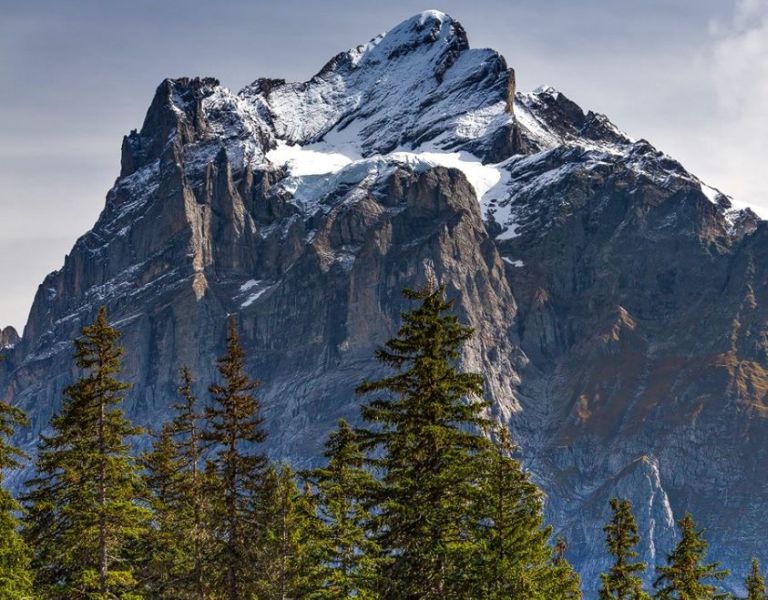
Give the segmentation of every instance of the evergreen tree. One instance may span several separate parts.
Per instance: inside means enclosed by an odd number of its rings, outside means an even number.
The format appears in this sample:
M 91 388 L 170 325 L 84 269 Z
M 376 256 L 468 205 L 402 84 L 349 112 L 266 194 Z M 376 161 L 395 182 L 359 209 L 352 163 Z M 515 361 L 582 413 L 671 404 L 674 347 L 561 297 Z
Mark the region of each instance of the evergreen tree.
M 181 384 L 178 389 L 183 401 L 174 405 L 176 412 L 173 420 L 163 425 L 151 451 L 145 455 L 146 481 L 153 513 L 152 531 L 140 550 L 144 560 L 142 579 L 148 596 L 160 600 L 165 598 L 177 600 L 205 600 L 208 590 L 204 569 L 206 565 L 205 554 L 209 549 L 204 474 L 200 469 L 201 451 L 201 436 L 200 421 L 203 416 L 198 413 L 197 400 L 192 390 L 193 380 L 188 368 L 181 369 Z
M 513 458 L 514 448 L 506 428 L 501 427 L 497 434 L 497 443 L 479 456 L 477 470 L 482 475 L 477 497 L 477 526 L 479 538 L 474 561 L 466 568 L 476 579 L 472 586 L 475 591 L 468 597 L 498 600 L 517 598 L 532 600 L 560 600 L 580 598 L 579 578 L 561 552 L 549 545 L 552 529 L 543 525 L 543 494 L 530 480 L 518 461 Z
M 638 529 L 630 500 L 614 498 L 609 502 L 613 513 L 612 521 L 602 529 L 606 535 L 606 544 L 610 553 L 614 559 L 613 564 L 608 572 L 601 574 L 602 585 L 600 592 L 600 600 L 645 600 L 650 597 L 643 590 L 641 575 L 647 567 L 643 562 L 634 560 L 639 555 L 635 549 L 640 540 Z
M 259 574 L 256 597 L 260 600 L 281 600 L 322 597 L 323 586 L 324 562 L 327 556 L 327 532 L 317 514 L 317 506 L 309 489 L 299 490 L 295 474 L 288 466 L 277 469 L 272 467 L 266 472 L 259 505 L 260 509 L 261 535 L 256 539 L 259 550 L 255 567 Z
M 321 576 L 322 587 L 311 597 L 330 600 L 348 598 L 367 600 L 377 597 L 374 588 L 380 550 L 367 533 L 371 518 L 367 505 L 368 497 L 377 484 L 374 479 L 364 468 L 364 455 L 358 443 L 357 435 L 345 420 L 340 420 L 336 431 L 329 436 L 325 448 L 325 456 L 328 461 L 327 466 L 313 470 L 307 477 L 315 484 L 317 502 L 320 516 L 327 526 L 327 539 Z
M 768 593 L 766 590 L 765 580 L 761 572 L 760 564 L 757 558 L 753 558 L 751 565 L 751 573 L 746 577 L 745 585 L 748 593 L 747 600 L 766 600 L 768 597 Z
M 687 512 L 679 522 L 682 537 L 671 554 L 667 555 L 667 565 L 656 567 L 659 575 L 654 584 L 657 589 L 655 597 L 659 600 L 693 600 L 728 599 L 728 594 L 720 593 L 715 585 L 706 582 L 710 580 L 720 581 L 728 575 L 728 571 L 719 569 L 719 563 L 704 563 L 708 543 L 702 537 L 703 532 L 697 530 L 691 514 Z
M 29 483 L 25 532 L 32 547 L 37 586 L 41 595 L 49 599 L 135 598 L 132 592 L 136 586 L 133 567 L 129 551 L 131 543 L 146 533 L 148 510 L 139 504 L 144 492 L 136 463 L 129 455 L 128 438 L 141 432 L 125 418 L 119 407 L 128 385 L 118 380 L 123 349 L 118 345 L 119 332 L 108 324 L 106 311 L 102 306 L 94 323 L 83 328 L 81 338 L 75 341 L 75 365 L 84 372 L 81 378 L 66 389 L 62 411 L 51 420 L 53 435 L 41 437 L 36 467 L 37 475 Z
M 209 490 L 212 503 L 212 517 L 216 527 L 215 535 L 219 544 L 215 559 L 216 571 L 220 571 L 225 580 L 215 583 L 229 600 L 239 600 L 250 596 L 249 590 L 253 584 L 253 549 L 248 540 L 257 533 L 258 524 L 255 520 L 254 502 L 259 492 L 267 461 L 263 453 L 255 447 L 265 440 L 259 401 L 253 394 L 259 383 L 249 378 L 245 372 L 244 353 L 241 347 L 234 318 L 229 319 L 226 355 L 218 361 L 218 370 L 224 382 L 209 386 L 212 402 L 205 412 L 207 422 L 203 437 L 211 451 L 209 471 L 215 483 Z
M 200 470 L 202 434 L 200 426 L 201 415 L 198 406 L 198 401 L 192 390 L 193 378 L 188 368 L 184 367 L 181 371 L 181 384 L 178 389 L 183 401 L 175 405 L 176 415 L 173 421 L 172 432 L 175 440 L 177 457 L 180 464 L 179 492 L 180 504 L 177 509 L 181 526 L 179 535 L 189 546 L 191 568 L 181 581 L 181 587 L 186 591 L 186 595 L 180 597 L 198 600 L 205 600 L 207 589 L 204 573 L 204 558 L 209 542 L 208 529 L 205 516 L 208 512 L 208 504 L 206 500 L 204 474 Z
M 403 323 L 397 336 L 377 351 L 377 360 L 397 370 L 396 374 L 374 381 L 364 382 L 357 390 L 362 394 L 381 392 L 362 409 L 362 415 L 373 427 L 361 431 L 363 447 L 371 453 L 371 462 L 381 482 L 376 499 L 377 539 L 391 562 L 377 585 L 384 598 L 422 598 L 468 597 L 452 579 L 458 573 L 471 544 L 466 527 L 468 500 L 472 495 L 476 477 L 474 455 L 488 444 L 478 432 L 488 424 L 481 414 L 486 404 L 476 400 L 483 392 L 483 378 L 477 373 L 462 373 L 456 368 L 460 347 L 472 336 L 472 329 L 461 325 L 456 316 L 449 314 L 453 302 L 445 301 L 443 287 L 418 291 L 404 290 L 405 298 L 422 302 L 419 307 L 402 314 Z
M 30 553 L 19 532 L 19 522 L 15 515 L 21 508 L 10 493 L 3 486 L 3 474 L 5 470 L 20 467 L 19 460 L 25 457 L 23 453 L 12 445 L 10 440 L 17 428 L 26 424 L 26 419 L 22 410 L 0 401 L 0 600 L 29 600 L 32 596 L 32 574 L 30 568 Z
M 181 581 L 188 570 L 188 546 L 189 540 L 182 536 L 186 533 L 182 525 L 180 483 L 181 475 L 181 462 L 178 458 L 175 445 L 173 441 L 171 423 L 166 423 L 157 435 L 152 450 L 144 455 L 144 463 L 146 471 L 145 479 L 149 494 L 149 503 L 152 510 L 152 525 L 145 539 L 138 549 L 143 560 L 142 581 L 148 597 L 159 600 L 175 600 L 185 597 L 181 591 Z

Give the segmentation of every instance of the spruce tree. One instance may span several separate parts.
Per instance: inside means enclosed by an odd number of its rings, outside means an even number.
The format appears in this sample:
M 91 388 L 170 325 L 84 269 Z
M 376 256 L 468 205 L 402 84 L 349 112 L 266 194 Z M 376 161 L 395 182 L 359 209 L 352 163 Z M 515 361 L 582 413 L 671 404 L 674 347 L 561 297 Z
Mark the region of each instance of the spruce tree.
M 768 593 L 766 590 L 765 580 L 761 572 L 760 564 L 757 558 L 752 558 L 751 571 L 744 582 L 748 593 L 747 600 L 766 600 L 768 597 Z
M 21 410 L 7 403 L 0 401 L 0 600 L 29 600 L 32 596 L 32 574 L 30 568 L 30 552 L 19 532 L 19 522 L 15 515 L 22 509 L 10 493 L 3 487 L 4 471 L 19 467 L 19 460 L 24 458 L 23 453 L 11 444 L 10 440 L 17 428 L 26 424 L 26 418 Z
M 206 500 L 204 474 L 200 468 L 202 456 L 202 434 L 200 423 L 202 417 L 198 405 L 198 400 L 193 391 L 193 378 L 188 368 L 184 367 L 181 371 L 181 384 L 178 389 L 182 401 L 175 405 L 176 414 L 171 428 L 174 439 L 180 471 L 179 482 L 179 505 L 177 509 L 181 526 L 180 536 L 188 543 L 191 563 L 191 570 L 181 578 L 180 586 L 187 591 L 185 597 L 196 600 L 205 600 L 207 591 L 204 572 L 204 559 L 209 543 L 209 528 L 207 524 L 208 504 Z
M 478 456 L 477 470 L 481 475 L 475 503 L 478 543 L 474 551 L 474 560 L 465 568 L 474 576 L 473 591 L 468 597 L 501 600 L 512 598 L 525 598 L 529 600 L 562 600 L 580 598 L 579 577 L 561 553 L 551 546 L 552 529 L 543 524 L 543 494 L 531 481 L 519 462 L 513 458 L 514 448 L 507 429 L 502 426 L 497 433 L 497 443 Z
M 640 540 L 638 529 L 630 500 L 614 498 L 609 502 L 614 515 L 611 522 L 603 528 L 606 536 L 606 543 L 609 552 L 613 558 L 613 564 L 607 573 L 601 574 L 600 600 L 646 600 L 650 597 L 643 591 L 643 584 L 640 574 L 645 571 L 646 566 L 643 562 L 634 560 L 639 555 L 635 549 Z
M 26 499 L 25 531 L 32 549 L 38 592 L 48 599 L 111 598 L 131 598 L 136 585 L 130 547 L 135 540 L 146 533 L 148 510 L 139 503 L 144 494 L 137 465 L 129 454 L 129 438 L 141 432 L 125 418 L 119 406 L 129 386 L 118 379 L 123 350 L 118 344 L 120 333 L 108 323 L 106 311 L 102 306 L 94 323 L 83 328 L 81 338 L 75 341 L 75 366 L 83 371 L 82 377 L 66 389 L 62 411 L 51 420 L 53 435 L 41 436 L 36 466 L 37 475 L 29 482 L 30 490 Z
M 727 599 L 729 595 L 719 591 L 715 585 L 708 582 L 722 580 L 728 575 L 728 571 L 719 569 L 719 563 L 704 563 L 708 545 L 702 536 L 703 532 L 697 529 L 690 513 L 686 513 L 679 523 L 681 530 L 681 538 L 675 548 L 667 557 L 667 565 L 657 566 L 658 576 L 654 584 L 656 591 L 655 598 L 659 600 L 696 600 Z
M 183 535 L 186 533 L 182 525 L 180 482 L 181 478 L 181 462 L 178 458 L 175 445 L 173 441 L 171 423 L 165 423 L 157 435 L 151 451 L 144 455 L 145 479 L 149 494 L 149 502 L 152 512 L 152 525 L 145 539 L 139 548 L 144 563 L 141 574 L 142 582 L 148 597 L 159 600 L 175 600 L 185 597 L 182 591 L 181 581 L 186 573 L 192 569 L 188 566 L 189 558 L 188 548 L 189 540 Z
M 259 537 L 255 540 L 259 549 L 255 567 L 259 574 L 256 597 L 260 600 L 280 600 L 296 598 L 317 598 L 323 587 L 322 579 L 324 562 L 327 556 L 327 534 L 317 514 L 317 506 L 308 488 L 301 490 L 297 484 L 296 475 L 290 467 L 269 467 L 266 473 L 259 503 L 261 528 Z
M 145 477 L 153 513 L 152 529 L 140 550 L 143 557 L 142 581 L 148 596 L 160 600 L 165 598 L 177 600 L 204 600 L 208 594 L 205 570 L 206 565 L 205 556 L 210 549 L 204 472 L 200 470 L 201 452 L 201 431 L 197 400 L 192 390 L 193 382 L 190 371 L 184 367 L 181 371 L 181 383 L 178 389 L 182 401 L 174 405 L 176 413 L 172 421 L 165 423 L 156 438 L 152 450 L 144 456 Z
M 259 491 L 267 462 L 266 456 L 257 448 L 265 439 L 259 401 L 254 394 L 259 382 L 249 378 L 245 371 L 245 356 L 240 344 L 235 321 L 233 317 L 229 320 L 226 355 L 218 361 L 218 370 L 223 382 L 209 386 L 212 404 L 206 408 L 206 427 L 202 436 L 210 451 L 209 472 L 215 484 L 209 489 L 212 505 L 212 518 L 216 524 L 216 535 L 219 546 L 214 562 L 224 579 L 215 584 L 228 600 L 250 598 L 254 575 L 252 562 L 254 549 L 249 540 L 259 528 L 255 518 L 254 503 Z
M 391 561 L 377 585 L 384 598 L 422 598 L 468 597 L 454 581 L 470 544 L 466 521 L 468 498 L 472 497 L 475 480 L 473 456 L 488 443 L 478 432 L 488 424 L 481 414 L 486 404 L 477 400 L 483 392 L 483 380 L 479 374 L 462 372 L 456 367 L 460 348 L 472 336 L 472 329 L 461 325 L 456 316 L 449 314 L 453 303 L 444 299 L 444 288 L 434 289 L 429 287 L 420 291 L 404 290 L 405 298 L 422 303 L 418 307 L 402 314 L 403 323 L 396 337 L 375 353 L 379 361 L 396 370 L 395 374 L 359 385 L 358 393 L 376 395 L 362 410 L 363 417 L 372 427 L 360 431 L 363 447 L 369 451 L 371 462 L 381 481 L 376 499 L 377 540 Z
M 359 445 L 356 433 L 345 420 L 339 420 L 338 429 L 328 437 L 325 447 L 326 466 L 315 469 L 306 475 L 314 484 L 319 513 L 326 526 L 326 543 L 322 568 L 319 578 L 322 584 L 312 597 L 330 600 L 348 598 L 369 600 L 377 597 L 374 589 L 380 551 L 377 544 L 367 533 L 372 518 L 367 506 L 369 497 L 376 484 L 374 477 L 364 469 L 365 457 Z

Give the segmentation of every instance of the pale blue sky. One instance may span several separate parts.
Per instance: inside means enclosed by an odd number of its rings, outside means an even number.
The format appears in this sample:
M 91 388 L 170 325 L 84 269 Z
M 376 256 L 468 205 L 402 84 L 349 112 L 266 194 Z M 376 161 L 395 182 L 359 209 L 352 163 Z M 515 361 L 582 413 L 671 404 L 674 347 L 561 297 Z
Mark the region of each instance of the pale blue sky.
M 46 273 L 59 267 L 76 238 L 92 225 L 117 174 L 122 134 L 140 125 L 156 85 L 166 76 L 213 75 L 234 90 L 262 75 L 305 81 L 337 52 L 367 40 L 413 14 L 432 7 L 448 12 L 465 26 L 472 46 L 498 49 L 517 71 L 519 89 L 532 89 L 547 82 L 585 107 L 604 113 L 633 136 L 646 138 L 711 184 L 745 202 L 768 205 L 768 187 L 763 178 L 768 125 L 768 0 L 507 0 L 444 1 L 438 4 L 401 0 L 374 3 L 342 0 L 304 1 L 91 0 L 0 0 L 0 323 L 23 327 L 35 290 Z

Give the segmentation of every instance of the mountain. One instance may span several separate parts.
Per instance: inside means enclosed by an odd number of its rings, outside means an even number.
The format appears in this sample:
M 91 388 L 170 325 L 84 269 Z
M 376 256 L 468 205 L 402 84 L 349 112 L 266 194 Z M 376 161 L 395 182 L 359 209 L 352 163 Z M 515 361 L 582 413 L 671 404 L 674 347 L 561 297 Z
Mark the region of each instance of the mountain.
M 307 83 L 262 78 L 235 94 L 210 78 L 167 79 L 158 88 L 141 128 L 123 139 L 121 172 L 93 229 L 78 240 L 59 271 L 49 274 L 38 290 L 24 332 L 0 364 L 0 397 L 26 409 L 32 422 L 19 441 L 30 450 L 59 405 L 63 388 L 73 380 L 71 341 L 103 304 L 124 335 L 126 376 L 133 384 L 125 409 L 139 423 L 153 426 L 169 416 L 180 366 L 187 365 L 198 375 L 200 395 L 214 376 L 215 358 L 222 353 L 226 316 L 237 313 L 252 375 L 260 378 L 271 454 L 305 466 L 318 459 L 321 443 L 339 416 L 356 421 L 359 401 L 352 392 L 361 379 L 381 373 L 372 350 L 395 333 L 404 304 L 399 291 L 434 278 L 445 283 L 462 319 L 477 330 L 462 358 L 465 368 L 483 372 L 493 415 L 511 427 L 525 463 L 546 492 L 548 517 L 569 542 L 569 554 L 592 592 L 605 559 L 601 527 L 609 518 L 608 499 L 616 494 L 633 500 L 643 535 L 642 558 L 655 565 L 674 541 L 674 520 L 690 509 L 708 532 L 712 554 L 741 576 L 753 555 L 768 561 L 760 530 L 768 501 L 764 468 L 768 447 L 768 226 L 749 209 L 735 210 L 730 201 L 645 140 L 633 140 L 602 115 L 586 111 L 552 87 L 517 93 L 514 72 L 496 51 L 470 48 L 463 26 L 443 13 L 429 10 L 362 45 L 335 56 Z
M 0 327 L 0 349 L 11 349 L 18 343 L 20 339 L 16 330 L 12 326 L 4 327 Z

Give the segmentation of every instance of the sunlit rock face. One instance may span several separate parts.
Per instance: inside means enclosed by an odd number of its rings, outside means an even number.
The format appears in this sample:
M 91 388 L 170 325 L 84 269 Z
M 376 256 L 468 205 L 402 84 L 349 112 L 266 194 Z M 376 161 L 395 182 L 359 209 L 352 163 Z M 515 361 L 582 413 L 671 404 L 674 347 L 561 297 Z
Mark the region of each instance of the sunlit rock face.
M 319 460 L 321 443 L 339 417 L 357 421 L 359 401 L 353 390 L 362 378 L 382 372 L 372 358 L 375 347 L 395 333 L 404 304 L 399 291 L 434 279 L 445 284 L 460 317 L 477 331 L 461 358 L 465 368 L 483 372 L 493 416 L 511 427 L 525 462 L 547 494 L 547 510 L 590 594 L 605 563 L 601 527 L 609 516 L 608 499 L 616 495 L 632 499 L 643 534 L 642 557 L 654 565 L 674 543 L 673 521 L 688 509 L 708 531 L 713 556 L 741 575 L 753 554 L 768 561 L 761 533 L 767 501 L 764 465 L 768 451 L 767 290 L 768 229 L 751 210 L 732 211 L 729 199 L 643 140 L 633 141 L 602 115 L 587 112 L 552 87 L 517 93 L 513 72 L 498 52 L 470 48 L 464 28 L 445 14 L 429 10 L 366 43 L 334 57 L 307 83 L 260 79 L 235 94 L 211 78 L 166 80 L 159 86 L 142 127 L 123 139 L 121 172 L 94 227 L 79 239 L 61 267 L 41 283 L 21 340 L 9 329 L 1 332 L 0 397 L 26 409 L 31 423 L 18 439 L 31 452 L 73 378 L 72 340 L 103 304 L 123 334 L 126 379 L 133 384 L 124 408 L 136 422 L 154 427 L 170 416 L 181 365 L 195 371 L 201 396 L 214 376 L 216 357 L 222 353 L 226 315 L 237 315 L 251 375 L 259 378 L 272 455 L 304 466 Z

